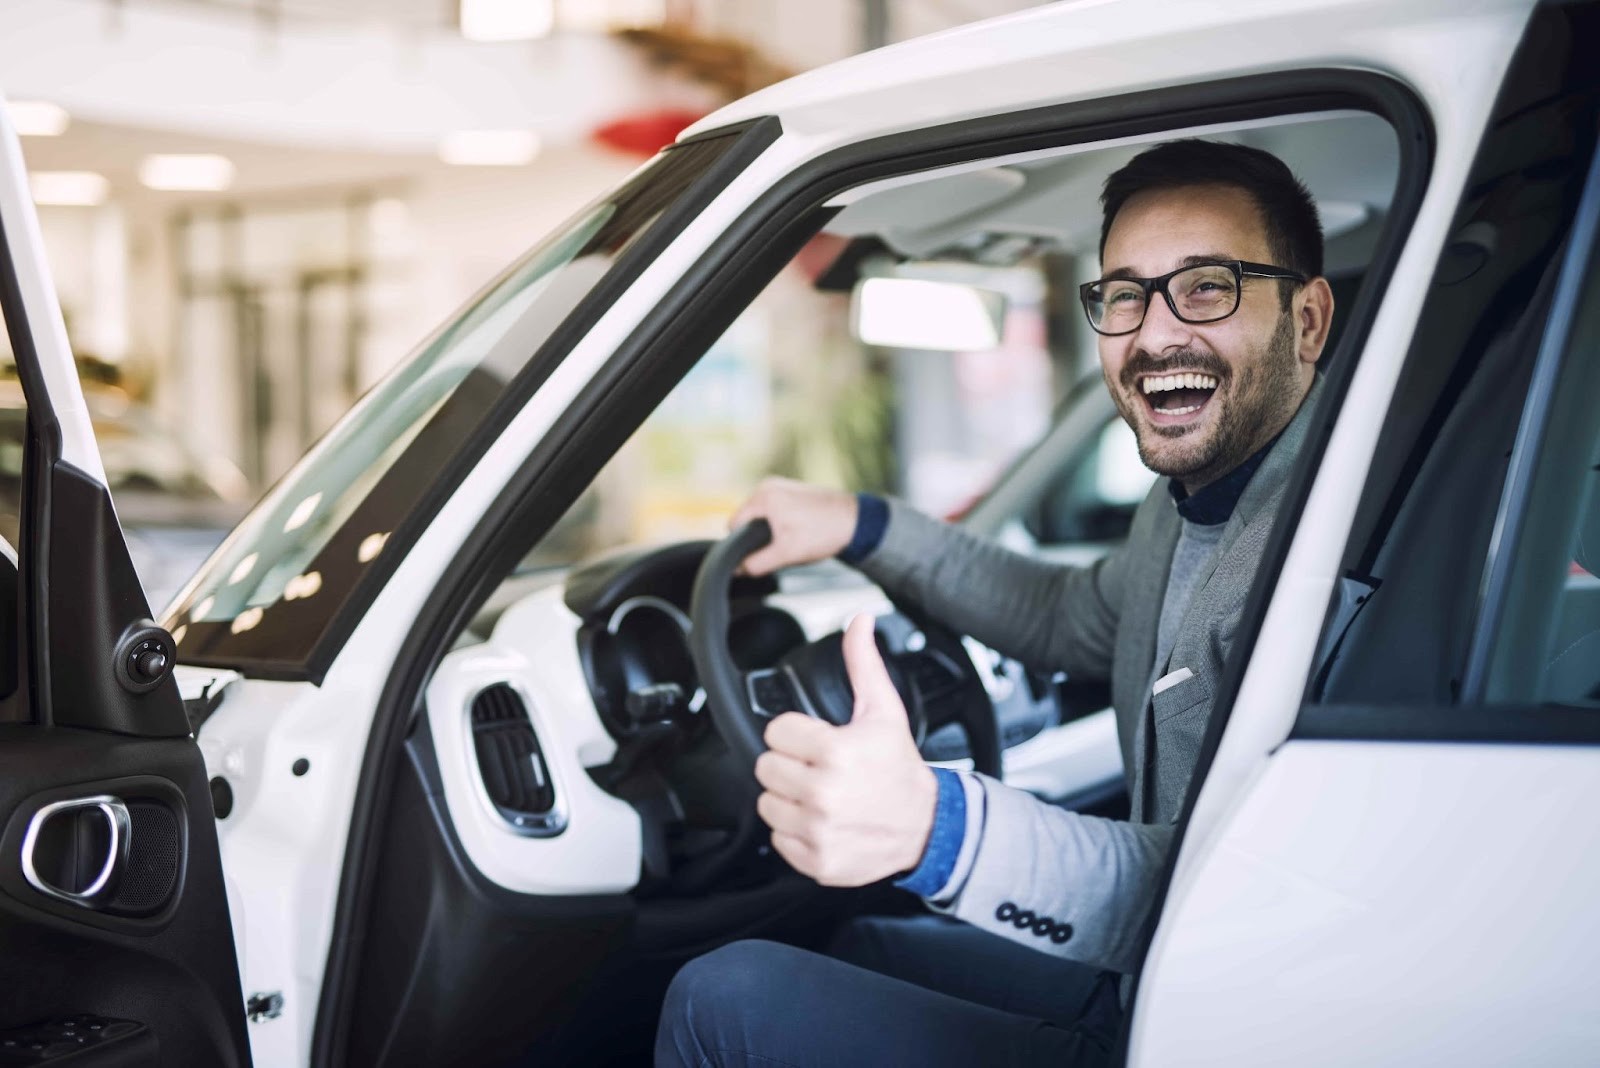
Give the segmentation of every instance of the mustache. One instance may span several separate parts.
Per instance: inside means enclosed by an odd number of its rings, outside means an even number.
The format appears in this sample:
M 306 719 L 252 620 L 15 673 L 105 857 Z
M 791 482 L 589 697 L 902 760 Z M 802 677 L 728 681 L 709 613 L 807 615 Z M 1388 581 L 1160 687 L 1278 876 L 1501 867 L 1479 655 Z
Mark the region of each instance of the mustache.
M 1183 370 L 1208 374 L 1224 382 L 1229 376 L 1229 365 L 1214 353 L 1197 350 L 1181 350 L 1164 357 L 1157 357 L 1144 350 L 1136 350 L 1122 366 L 1119 376 L 1120 384 L 1127 389 L 1133 389 L 1139 377 L 1147 375 L 1161 375 Z

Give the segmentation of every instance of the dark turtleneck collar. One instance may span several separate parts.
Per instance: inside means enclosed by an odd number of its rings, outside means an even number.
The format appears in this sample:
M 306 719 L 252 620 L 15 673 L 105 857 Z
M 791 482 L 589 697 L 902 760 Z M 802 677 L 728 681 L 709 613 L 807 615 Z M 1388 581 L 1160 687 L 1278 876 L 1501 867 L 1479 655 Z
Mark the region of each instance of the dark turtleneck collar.
M 1189 494 L 1177 478 L 1169 479 L 1168 487 L 1181 519 L 1200 525 L 1209 526 L 1226 523 L 1231 517 L 1250 480 L 1278 440 L 1275 436 L 1271 441 L 1227 474 L 1203 487 L 1193 494 Z

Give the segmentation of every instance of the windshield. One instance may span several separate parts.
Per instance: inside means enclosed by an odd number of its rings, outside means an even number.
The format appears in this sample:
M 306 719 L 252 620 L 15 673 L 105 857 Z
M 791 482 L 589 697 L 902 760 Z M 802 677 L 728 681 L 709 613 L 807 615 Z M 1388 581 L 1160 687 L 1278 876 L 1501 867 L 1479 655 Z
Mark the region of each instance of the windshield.
M 184 662 L 248 666 L 265 662 L 291 674 L 318 673 L 305 667 L 318 642 L 360 581 L 430 520 L 459 476 L 456 465 L 486 439 L 536 384 L 529 368 L 547 371 L 554 361 L 536 360 L 557 328 L 615 265 L 737 140 L 730 136 L 682 144 L 660 156 L 612 194 L 589 206 L 514 265 L 361 400 L 255 509 L 195 579 L 166 618 Z M 626 282 L 647 258 L 642 247 L 628 266 Z

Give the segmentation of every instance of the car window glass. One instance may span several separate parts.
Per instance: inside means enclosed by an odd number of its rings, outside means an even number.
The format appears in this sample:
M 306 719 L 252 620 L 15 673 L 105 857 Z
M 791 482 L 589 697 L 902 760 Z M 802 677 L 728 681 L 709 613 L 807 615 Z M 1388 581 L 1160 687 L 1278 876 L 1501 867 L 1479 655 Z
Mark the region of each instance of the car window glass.
M 1488 647 L 1480 651 L 1486 662 L 1485 699 L 1496 703 L 1556 704 L 1600 707 L 1600 497 L 1600 359 L 1600 272 L 1592 270 L 1561 368 L 1552 379 L 1536 373 L 1525 418 L 1527 425 L 1503 500 L 1500 541 L 1494 550 L 1492 568 L 1505 570 L 1504 579 L 1490 578 L 1489 597 L 1504 592 L 1501 603 L 1487 605 L 1480 635 Z M 1549 403 L 1540 423 L 1536 423 L 1541 402 Z
M 1480 631 L 1503 606 L 1508 611 L 1488 648 L 1515 670 L 1497 670 L 1498 695 L 1508 700 L 1571 700 L 1585 692 L 1582 679 L 1560 680 L 1581 648 L 1585 618 L 1594 611 L 1583 595 L 1593 574 L 1579 562 L 1579 512 L 1584 466 L 1595 463 L 1592 413 L 1595 384 L 1558 395 L 1577 412 L 1559 435 L 1560 462 L 1549 468 L 1551 489 L 1534 498 L 1526 514 L 1539 551 L 1511 551 L 1501 509 L 1538 358 L 1565 257 L 1564 245 L 1584 183 L 1590 152 L 1574 150 L 1574 112 L 1592 108 L 1587 83 L 1551 92 L 1541 84 L 1535 103 L 1520 112 L 1514 129 L 1490 131 L 1423 304 L 1356 512 L 1309 688 L 1312 700 L 1327 705 L 1441 707 L 1493 698 L 1481 685 L 1473 648 L 1485 648 Z M 1495 561 L 1517 567 L 1503 602 L 1485 600 Z M 1593 345 L 1575 361 L 1592 360 Z
M 253 511 L 222 550 L 207 565 L 168 618 L 182 657 L 195 663 L 212 656 L 301 662 L 368 567 L 384 552 L 394 531 L 435 492 L 434 481 L 453 456 L 469 442 L 519 373 L 627 249 L 723 155 L 732 137 L 688 144 L 665 154 L 617 190 L 588 207 L 502 275 L 452 321 L 368 393 Z

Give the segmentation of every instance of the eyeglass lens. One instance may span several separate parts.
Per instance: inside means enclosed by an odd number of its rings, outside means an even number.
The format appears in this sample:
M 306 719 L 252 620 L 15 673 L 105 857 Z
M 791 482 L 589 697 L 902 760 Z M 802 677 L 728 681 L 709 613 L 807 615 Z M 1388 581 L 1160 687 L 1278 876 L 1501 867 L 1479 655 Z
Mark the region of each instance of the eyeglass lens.
M 1178 273 L 1168 280 L 1167 287 L 1180 318 L 1190 322 L 1208 322 L 1227 317 L 1235 310 L 1238 300 L 1238 279 L 1229 267 L 1216 265 L 1201 265 Z M 1111 333 L 1128 332 L 1138 328 L 1145 318 L 1147 301 L 1145 289 L 1138 281 L 1112 279 L 1090 288 L 1085 303 L 1092 323 L 1096 328 Z

